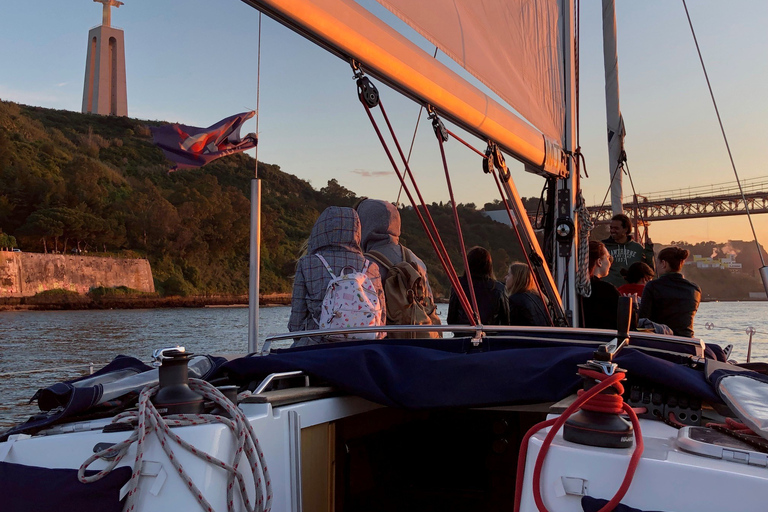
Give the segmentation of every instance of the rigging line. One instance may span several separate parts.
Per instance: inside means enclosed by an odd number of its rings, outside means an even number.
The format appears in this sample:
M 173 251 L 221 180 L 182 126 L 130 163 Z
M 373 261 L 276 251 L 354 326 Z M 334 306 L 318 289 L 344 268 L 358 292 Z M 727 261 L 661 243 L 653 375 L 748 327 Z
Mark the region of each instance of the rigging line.
M 608 187 L 605 195 L 600 206 L 599 211 L 601 211 L 605 205 L 607 197 L 611 190 L 612 185 L 619 171 L 623 168 L 623 164 L 621 159 L 617 164 L 616 168 L 613 173 Z
M 424 105 L 421 103 L 418 115 L 408 154 L 407 160 L 409 163 L 413 149 L 418 128 L 420 124 L 420 119 L 424 109 Z M 401 184 L 396 200 L 396 204 L 399 205 L 401 194 L 403 190 L 403 185 Z M 433 59 L 436 59 L 437 54 L 439 50 L 436 46 L 433 56 Z
M 491 172 L 493 176 L 508 215 L 512 227 L 521 248 L 527 264 L 532 273 L 535 277 L 534 280 L 539 296 L 544 303 L 545 309 L 550 326 L 555 326 L 554 322 L 550 314 L 549 308 L 544 298 L 539 280 L 538 272 L 536 272 L 526 249 L 518 228 L 515 222 L 510 208 L 505 197 L 495 166 L 494 166 Z
M 453 286 L 454 283 L 461 289 L 458 275 L 451 261 L 438 230 L 431 215 L 428 210 L 409 164 L 403 152 L 396 134 L 381 100 L 380 99 L 378 105 L 404 166 L 406 172 L 425 212 L 435 236 L 435 239 L 438 243 L 443 256 L 446 263 L 443 265 L 446 273 L 452 273 L 451 280 Z M 471 309 L 469 301 L 465 296 L 466 303 L 462 301 L 462 308 L 465 303 L 468 307 L 465 311 L 468 319 L 472 316 L 469 313 Z M 401 186 L 406 187 L 404 178 L 401 182 Z M 462 288 L 461 292 L 457 292 L 457 296 L 464 293 Z M 418 210 L 415 205 L 412 200 L 413 207 Z
M 467 298 L 459 284 L 457 275 L 449 259 L 430 214 L 418 189 L 416 190 L 424 210 L 424 214 L 418 209 L 417 204 L 412 195 L 409 189 L 405 184 L 405 178 L 401 173 L 390 151 L 367 103 L 361 99 L 363 105 L 375 131 L 390 162 L 404 189 L 425 232 L 443 268 L 453 287 L 458 290 L 457 296 L 462 307 L 470 318 L 471 307 Z M 437 243 L 423 216 L 426 215 L 440 242 L 441 251 L 438 247 Z
M 258 48 L 257 53 L 257 67 L 256 108 L 256 129 L 257 143 L 254 149 L 255 168 L 254 173 L 254 178 L 258 180 L 258 149 L 259 127 L 260 111 L 259 107 L 260 97 L 260 72 L 261 50 L 262 19 L 262 14 L 259 10 L 258 25 L 258 31 L 257 44 Z
M 766 266 L 758 240 L 747 202 L 735 164 L 726 134 L 708 75 L 703 59 L 692 22 L 687 6 L 686 1 L 682 0 L 688 21 L 702 68 L 704 73 L 707 84 L 716 114 L 721 131 L 729 157 L 739 188 L 744 205 L 757 249 L 763 267 Z
M 576 0 L 575 9 L 575 45 L 574 66 L 575 92 L 576 114 L 576 148 L 580 148 L 580 98 L 579 63 L 580 27 L 580 0 Z
M 460 284 L 458 275 L 451 261 L 438 230 L 428 209 L 417 184 L 414 177 L 408 161 L 405 157 L 382 102 L 379 100 L 379 107 L 381 111 L 395 145 L 402 160 L 407 174 L 410 180 L 429 221 L 437 242 L 442 253 L 433 245 L 443 265 L 444 269 L 449 276 L 463 308 L 468 319 L 472 317 L 470 314 L 472 308 L 469 301 Z M 408 196 L 412 204 L 418 213 L 418 208 L 410 195 Z M 401 184 L 408 194 L 408 189 L 402 177 Z
M 464 145 L 468 148 L 476 153 L 484 159 L 488 158 L 486 154 L 480 151 L 459 137 L 453 132 L 447 129 L 445 131 L 451 136 Z
M 444 143 L 443 138 L 440 133 L 435 132 L 438 140 L 450 199 L 451 201 L 454 219 L 457 231 L 459 244 L 465 267 L 465 276 L 467 280 L 467 288 L 469 289 L 473 307 L 475 325 L 481 325 L 478 305 L 474 288 L 474 284 L 468 262 L 468 258 L 463 236 L 458 215 L 457 206 L 454 196 L 445 154 Z

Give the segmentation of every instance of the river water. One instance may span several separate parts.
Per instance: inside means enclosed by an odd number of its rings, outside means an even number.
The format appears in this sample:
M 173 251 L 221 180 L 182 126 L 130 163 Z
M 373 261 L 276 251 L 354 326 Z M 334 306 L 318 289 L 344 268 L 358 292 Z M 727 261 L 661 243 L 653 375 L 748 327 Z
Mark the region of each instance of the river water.
M 26 403 L 37 389 L 87 373 L 89 362 L 97 369 L 109 362 L 117 354 L 130 355 L 149 362 L 152 349 L 180 345 L 195 353 L 247 353 L 248 308 L 176 308 L 172 309 L 82 311 L 36 311 L 0 312 L 0 425 L 0 429 L 24 420 L 38 409 Z M 701 304 L 695 322 L 696 335 L 709 343 L 734 344 L 731 358 L 745 362 L 749 337 L 745 330 L 751 326 L 756 332 L 753 337 L 752 361 L 768 361 L 768 302 L 711 302 Z M 260 310 L 260 343 L 268 336 L 285 332 L 290 307 L 271 307 Z M 448 305 L 440 304 L 439 311 L 444 319 Z M 704 326 L 709 323 L 716 326 L 710 330 Z

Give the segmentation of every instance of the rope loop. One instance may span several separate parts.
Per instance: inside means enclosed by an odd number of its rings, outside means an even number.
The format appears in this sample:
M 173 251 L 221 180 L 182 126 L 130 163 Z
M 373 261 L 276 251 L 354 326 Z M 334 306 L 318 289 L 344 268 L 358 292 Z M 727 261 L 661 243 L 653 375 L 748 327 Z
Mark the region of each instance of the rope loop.
M 90 483 L 105 477 L 124 457 L 133 443 L 137 442 L 136 455 L 130 480 L 127 485 L 129 489 L 123 511 L 130 512 L 135 509 L 143 458 L 148 435 L 154 433 L 178 474 L 204 510 L 213 511 L 212 507 L 184 470 L 171 448 L 171 440 L 200 459 L 227 472 L 227 511 L 234 512 L 235 480 L 244 509 L 248 512 L 266 512 L 270 510 L 272 498 L 271 481 L 262 449 L 250 423 L 242 411 L 210 383 L 197 379 L 189 378 L 189 387 L 225 411 L 229 417 L 211 414 L 184 414 L 161 416 L 151 402 L 151 397 L 157 393 L 159 385 L 149 386 L 143 389 L 139 396 L 138 411 L 123 412 L 112 419 L 112 423 L 127 423 L 136 425 L 135 429 L 127 439 L 89 457 L 78 469 L 78 480 L 83 483 Z M 173 432 L 170 427 L 200 425 L 210 423 L 220 423 L 227 427 L 233 435 L 235 452 L 231 462 L 226 462 L 199 450 Z M 246 481 L 238 468 L 244 454 L 251 469 L 255 494 L 253 507 L 247 491 Z M 110 461 L 107 467 L 91 477 L 84 476 L 89 465 L 99 459 Z

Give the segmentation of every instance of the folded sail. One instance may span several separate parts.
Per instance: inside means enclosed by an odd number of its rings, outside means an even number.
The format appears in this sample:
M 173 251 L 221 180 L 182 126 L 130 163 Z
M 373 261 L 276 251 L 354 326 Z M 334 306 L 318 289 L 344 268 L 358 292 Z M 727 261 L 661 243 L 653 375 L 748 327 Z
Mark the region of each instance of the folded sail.
M 431 0 L 427 2 L 408 0 L 376 0 L 434 44 L 503 99 L 525 118 L 546 135 L 562 143 L 564 138 L 563 60 L 559 32 L 561 22 L 557 0 Z

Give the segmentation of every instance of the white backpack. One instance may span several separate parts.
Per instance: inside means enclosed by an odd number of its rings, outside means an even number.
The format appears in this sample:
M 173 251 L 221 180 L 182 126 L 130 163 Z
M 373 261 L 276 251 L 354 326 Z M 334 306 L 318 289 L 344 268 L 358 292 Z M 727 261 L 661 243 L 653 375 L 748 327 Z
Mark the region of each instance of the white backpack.
M 327 287 L 321 309 L 320 318 L 317 322 L 320 329 L 338 329 L 371 326 L 380 326 L 385 324 L 382 313 L 382 306 L 375 288 L 366 273 L 370 262 L 366 260 L 363 270 L 359 272 L 350 267 L 343 267 L 340 276 L 336 276 L 327 262 L 320 254 L 316 254 L 332 277 Z M 380 337 L 378 332 L 330 335 L 329 339 L 339 341 L 355 339 L 364 340 L 371 340 Z M 345 273 L 349 269 L 353 271 Z

